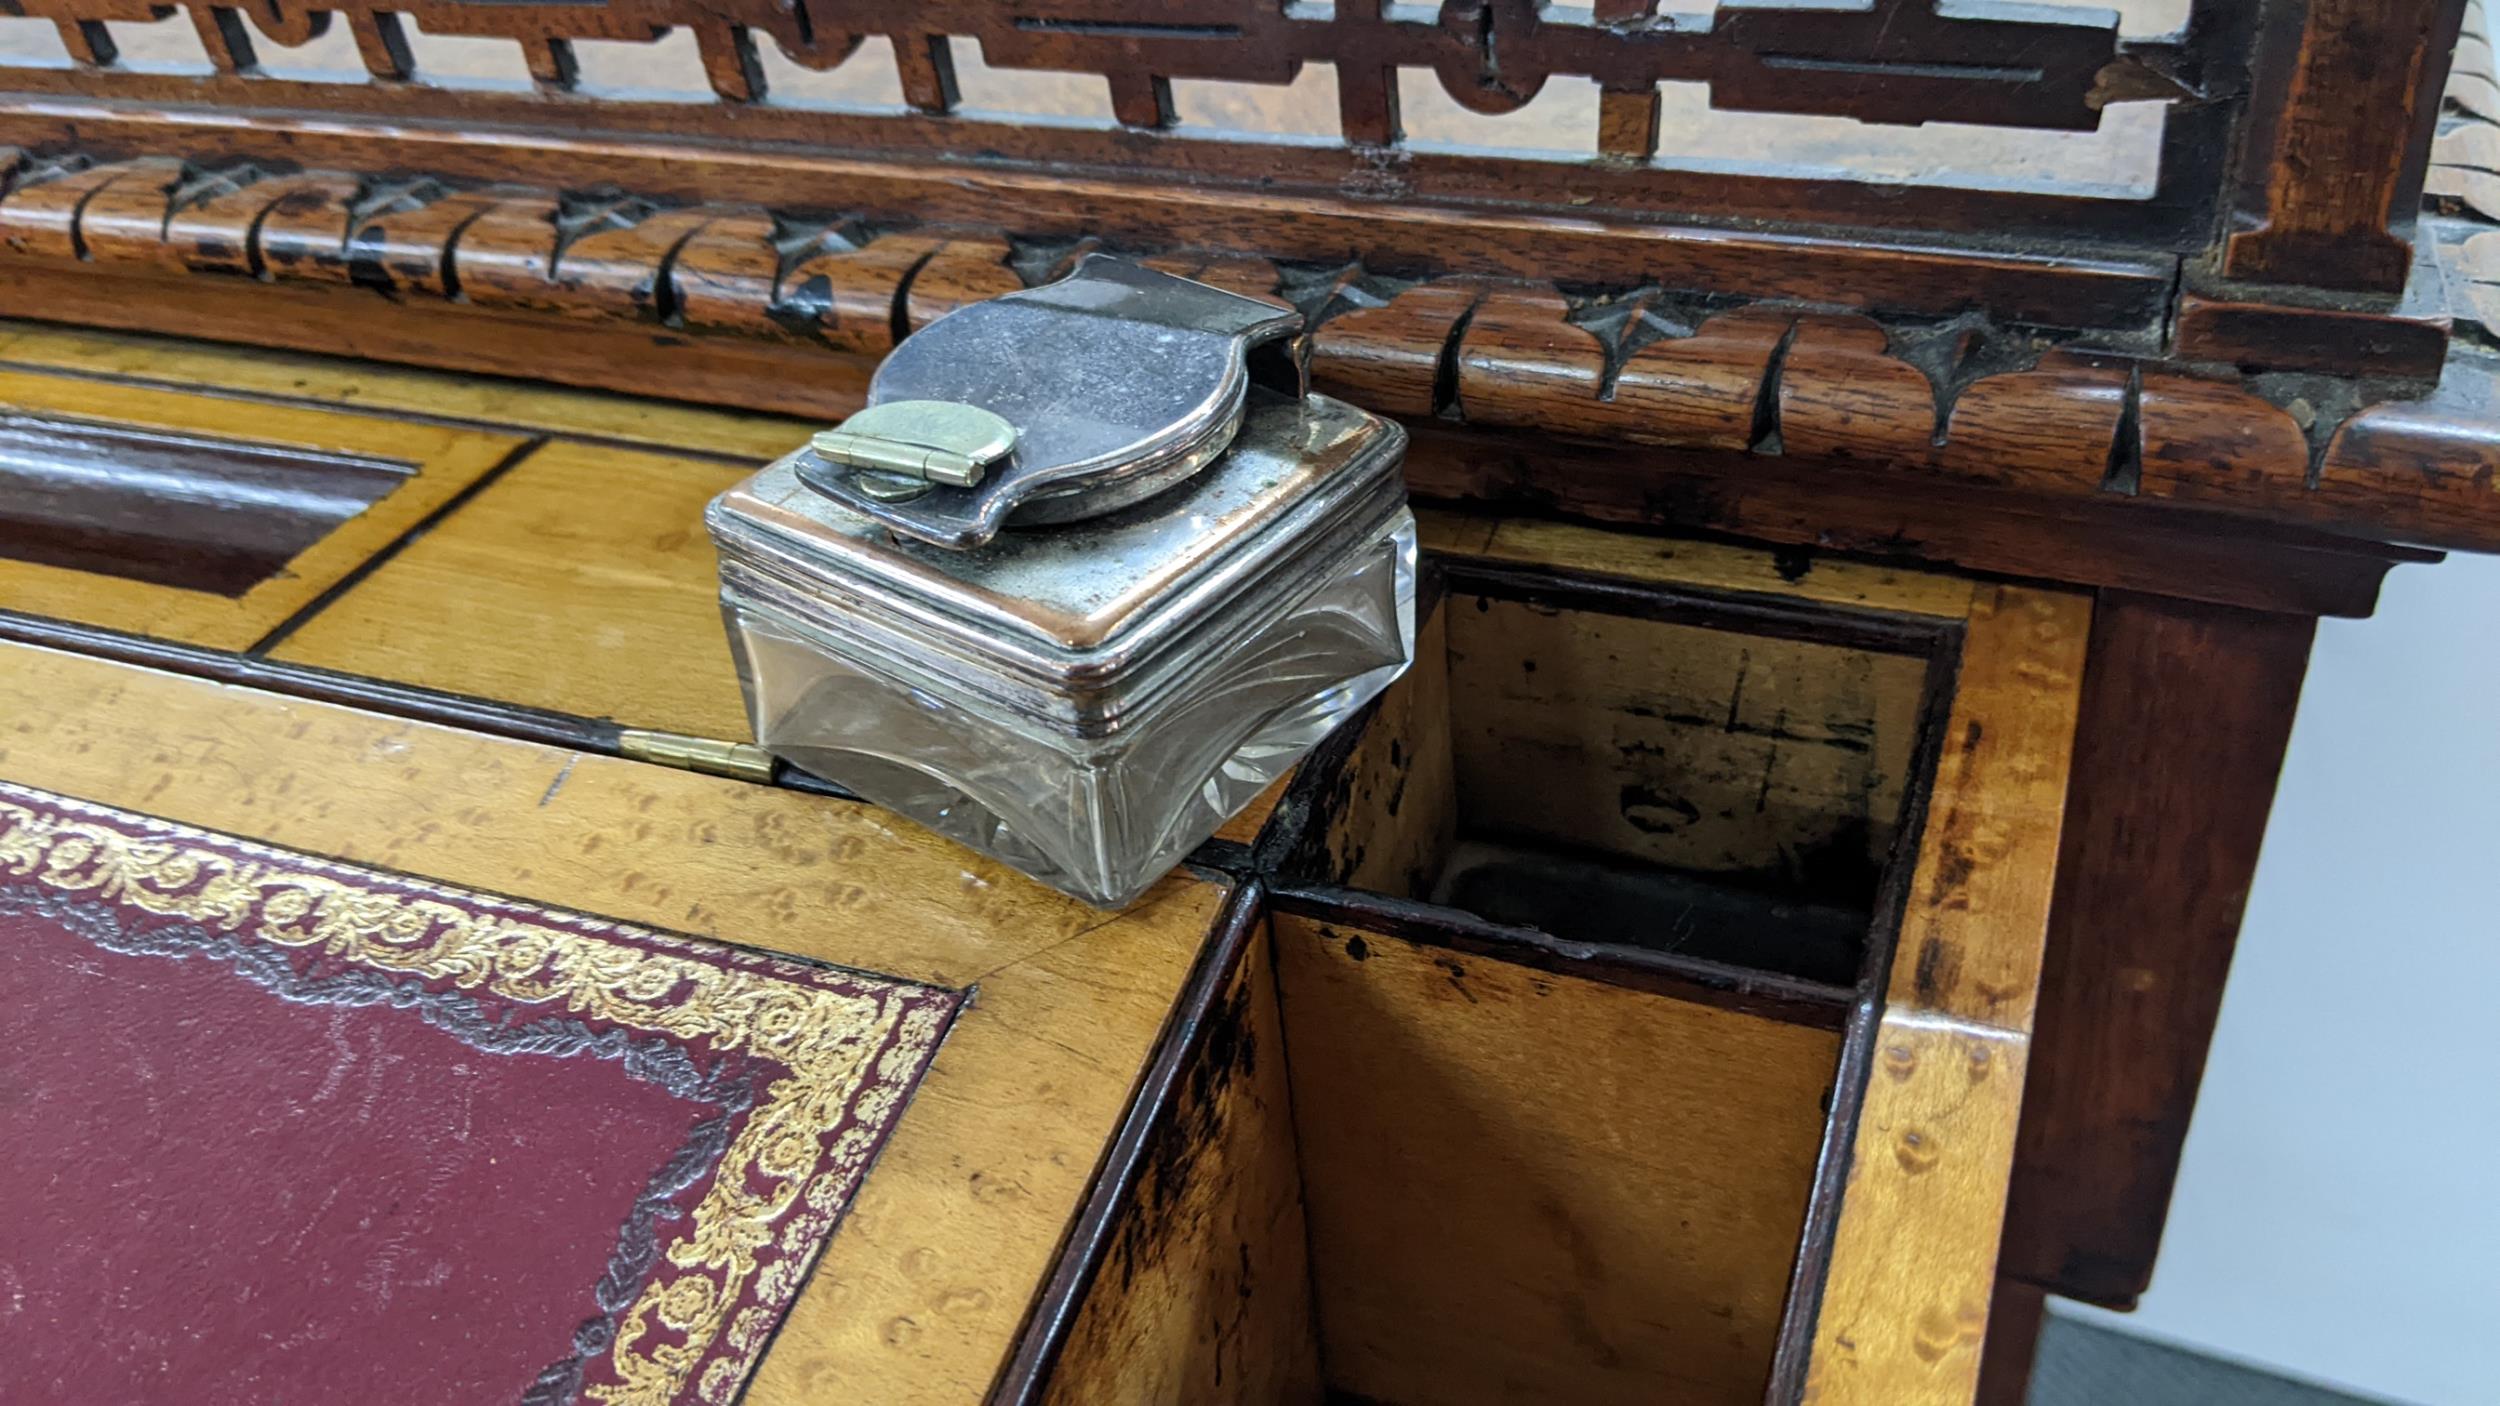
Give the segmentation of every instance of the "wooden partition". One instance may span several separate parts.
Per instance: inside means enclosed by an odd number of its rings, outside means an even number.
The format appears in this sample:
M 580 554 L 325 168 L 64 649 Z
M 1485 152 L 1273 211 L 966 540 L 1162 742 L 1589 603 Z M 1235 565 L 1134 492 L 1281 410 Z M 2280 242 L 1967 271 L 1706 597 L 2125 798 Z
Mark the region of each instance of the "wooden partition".
M 1677 993 L 1631 988 L 1597 974 L 1454 950 L 1430 937 L 1291 912 L 1278 917 L 1278 959 L 1312 1243 L 1313 1290 L 1330 1383 L 1362 1399 L 1409 1403 L 1758 1402 L 1768 1388 L 1839 1065 L 1841 1001 L 1766 1014 Z
M 1208 1330 L 1197 1331 L 1188 1374 L 1103 1361 L 1109 1322 L 1131 1343 L 1189 1338 L 1187 1314 L 1220 1302 L 1208 1325 L 1308 1323 L 1327 1391 L 1362 1402 L 1924 1403 L 1972 1400 L 1993 1286 L 2089 611 L 2075 596 L 1821 562 L 1785 573 L 1762 553 L 1688 542 L 1660 548 L 1581 529 L 1433 517 L 1425 536 L 1439 548 L 1415 666 L 1358 727 L 1308 763 L 1263 839 L 1282 1088 L 1266 1083 L 1270 1042 L 1260 1037 L 1258 1099 L 1227 1094 L 1222 1118 L 1174 1118 L 1164 1144 L 1208 1168 L 1185 1226 L 1129 1208 L 1061 1359 L 1090 1383 L 1156 1383 L 1146 1399 L 1243 1401 Z M 1250 1263 L 1272 1264 L 1242 1207 L 1297 1195 L 1309 1275 L 1258 1310 L 1261 1280 L 1202 1250 L 1205 1236 L 1236 1236 Z M 1190 1291 L 1129 1295 L 1111 1264 L 1221 1264 Z M 1224 1053 L 1191 1088 L 1242 1081 L 1237 1048 Z M 1264 1167 L 1253 1196 L 1236 1168 Z

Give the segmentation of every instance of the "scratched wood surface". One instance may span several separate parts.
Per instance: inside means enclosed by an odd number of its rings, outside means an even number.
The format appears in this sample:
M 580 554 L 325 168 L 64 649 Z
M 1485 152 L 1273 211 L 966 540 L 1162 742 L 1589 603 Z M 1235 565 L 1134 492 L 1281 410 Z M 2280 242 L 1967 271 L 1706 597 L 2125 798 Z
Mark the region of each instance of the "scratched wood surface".
M 1314 1289 L 1331 1385 L 1365 1399 L 1467 1406 L 1482 1403 L 1744 1403 L 1763 1397 L 1838 1052 L 1836 1033 L 1429 947 L 1356 927 L 1280 913 L 1275 921 L 1287 1050 L 1312 1234 Z
M 1306 1406 L 1322 1399 L 1320 1352 L 1313 1312 L 1308 1237 L 1269 927 L 1261 922 L 1209 1016 L 1211 1030 L 1196 1062 L 1185 1073 L 1160 1135 L 1149 1145 L 1135 1190 L 1114 1226 L 1111 1246 L 1070 1332 L 1042 1399 L 1051 1406 L 1097 1406 L 1118 1402 L 1235 1406 Z
M 1222 904 L 1218 886 L 1174 877 L 1126 915 L 1107 917 L 865 806 L 416 724 L 14 645 L 0 645 L 0 777 L 292 847 L 660 927 L 979 992 L 957 1024 L 743 1398 L 767 1406 L 825 1398 L 970 1405 L 983 1399 L 1045 1274 L 1178 991 Z
M 527 440 L 506 434 L 398 423 L 295 407 L 251 406 L 216 397 L 118 387 L 49 376 L 0 373 L 0 413 L 88 421 L 238 444 L 395 462 L 408 470 L 398 485 L 237 596 L 0 556 L 0 607 L 215 647 L 240 649 L 262 638 L 353 570 L 522 447 Z M 218 512 L 212 503 L 166 501 L 164 485 L 133 486 L 159 522 L 186 513 Z M 166 528 L 162 550 L 179 551 L 182 533 Z
M 1455 780 L 1447 803 L 1469 829 L 1485 828 L 1692 869 L 1757 875 L 1791 885 L 1806 877 L 1869 872 L 1884 859 L 1910 777 L 1925 666 L 1916 658 L 1457 593 L 1447 602 L 1446 716 L 1408 722 L 1419 766 L 1450 746 Z M 1668 539 L 1566 523 L 1428 512 L 1421 517 L 1423 543 L 1453 559 L 1522 566 L 1739 598 L 1763 597 L 1950 621 L 1968 613 L 1972 585 L 1962 577 L 1707 541 Z M 1332 842 L 1339 858 L 1378 843 L 1387 831 L 1378 806 L 1352 805 L 1364 829 Z M 1381 881 L 1395 866 L 1348 880 L 1398 894 L 1427 891 Z M 1426 846 L 1435 868 L 1447 845 Z
M 1815 1329 L 1805 1399 L 1814 1406 L 1963 1406 L 1977 1390 L 2040 976 L 2092 610 L 2081 596 L 1992 586 L 1975 597 L 1868 1078 Z
M 1888 853 L 1910 777 L 1926 668 L 1919 658 L 1471 595 L 1454 589 L 1448 604 L 1451 715 L 1459 809 L 1478 827 L 1696 871 L 1751 876 L 1793 887 L 1872 888 L 1871 875 Z

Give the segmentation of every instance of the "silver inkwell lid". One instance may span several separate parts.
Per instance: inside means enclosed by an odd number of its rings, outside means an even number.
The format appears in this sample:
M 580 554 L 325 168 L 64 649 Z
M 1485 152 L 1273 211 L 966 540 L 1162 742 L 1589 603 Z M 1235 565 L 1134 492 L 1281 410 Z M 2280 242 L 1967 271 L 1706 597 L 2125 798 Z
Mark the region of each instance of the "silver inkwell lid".
M 1095 254 L 1058 282 L 961 309 L 907 339 L 880 368 L 871 384 L 868 408 L 815 440 L 792 467 L 803 483 L 900 534 L 946 548 L 970 549 L 989 542 L 1004 527 L 1090 519 L 1145 500 L 1187 478 L 1228 448 L 1243 420 L 1253 352 L 1277 345 L 1301 325 L 1294 311 Z

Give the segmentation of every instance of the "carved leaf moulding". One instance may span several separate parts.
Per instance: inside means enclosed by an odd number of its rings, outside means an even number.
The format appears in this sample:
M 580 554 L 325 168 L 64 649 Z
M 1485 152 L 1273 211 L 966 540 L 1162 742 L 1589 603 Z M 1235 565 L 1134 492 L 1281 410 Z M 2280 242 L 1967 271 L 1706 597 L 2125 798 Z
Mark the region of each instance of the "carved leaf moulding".
M 1908 324 L 1812 307 L 1694 297 L 1643 287 L 1596 292 L 1475 276 L 1414 280 L 1224 252 L 1152 253 L 1155 266 L 1299 309 L 1313 385 L 1388 414 L 1482 428 L 1869 471 L 1902 480 L 1989 486 L 2029 496 L 2171 504 L 2434 546 L 2500 550 L 2500 432 L 2492 431 L 2497 361 L 2465 350 L 2430 393 L 2410 400 L 2322 376 L 2235 378 L 2091 350 L 1975 316 Z M 0 153 L 0 258 L 162 277 L 172 298 L 184 279 L 255 280 L 573 320 L 583 327 L 663 328 L 706 343 L 780 346 L 873 361 L 901 335 L 956 307 L 1054 277 L 1095 240 L 1036 243 L 981 229 L 871 228 L 852 220 L 792 219 L 755 206 L 668 206 L 621 193 L 567 194 L 515 186 L 461 189 L 431 178 L 201 166 L 163 157 L 97 163 L 80 155 Z

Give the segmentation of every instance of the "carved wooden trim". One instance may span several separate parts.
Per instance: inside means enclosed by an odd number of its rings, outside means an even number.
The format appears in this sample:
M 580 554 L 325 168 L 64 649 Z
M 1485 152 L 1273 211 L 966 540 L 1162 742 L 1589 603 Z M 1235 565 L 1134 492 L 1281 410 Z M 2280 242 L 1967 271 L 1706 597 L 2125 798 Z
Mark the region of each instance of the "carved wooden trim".
M 2435 379 L 2440 376 L 2448 357 L 2452 319 L 2447 310 L 2398 315 L 2227 301 L 2191 294 L 2182 297 L 2175 325 L 2174 350 L 2182 360 L 2227 364 L 2253 372 L 2305 372 Z
M 1116 173 L 1191 186 L 1338 191 L 1383 203 L 1438 202 L 1620 218 L 1673 215 L 1909 226 L 1992 236 L 2020 226 L 2137 246 L 2200 243 L 2235 104 L 2209 102 L 2177 73 L 2228 73 L 2243 26 L 2223 0 L 2198 0 L 2199 22 L 2184 35 L 2121 42 L 2115 13 L 1983 0 L 1749 0 L 1706 14 L 1662 13 L 1654 0 L 1551 6 L 1544 0 L 1460 0 L 1390 5 L 1381 0 L 768 0 L 622 0 L 518 5 L 487 0 L 13 0 L 10 12 L 55 24 L 71 67 L 0 67 L 0 90 L 60 98 L 326 116 L 365 130 L 357 166 L 376 167 L 413 121 L 537 134 L 633 132 L 725 150 L 762 142 L 964 164 Z M 1655 160 L 1661 85 L 1700 84 L 1718 110 L 2057 132 L 2097 130 L 2107 102 L 2157 99 L 2173 104 L 2158 187 L 2152 194 L 1927 186 L 1929 199 L 1757 162 L 1741 171 Z M 1564 83 L 1594 86 L 1601 116 L 1562 153 L 1429 150 L 1405 138 L 1401 75 L 1433 83 L 1459 107 L 1483 116 L 1512 113 Z M 1336 87 L 1335 139 L 1289 141 L 1175 124 L 1175 80 L 1275 86 L 1325 67 Z M 973 53 L 991 70 L 1082 75 L 1100 82 L 1110 121 L 1024 125 L 965 100 L 956 68 Z M 676 29 L 691 33 L 696 64 L 670 102 L 585 81 L 578 45 L 651 45 Z M 899 111 L 836 110 L 777 100 L 762 54 L 775 51 L 806 71 L 888 66 L 904 100 Z M 428 85 L 417 33 L 497 43 L 525 63 L 534 92 L 445 91 Z M 211 71 L 173 74 L 122 64 L 110 29 L 179 15 L 192 21 Z M 365 73 L 306 73 L 284 52 L 344 25 Z
M 396 83 L 417 77 L 402 25 L 412 19 L 424 33 L 507 39 L 524 48 L 539 86 L 561 92 L 582 87 L 570 49 L 583 40 L 650 43 L 675 26 L 694 29 L 714 96 L 728 104 L 760 102 L 766 90 L 748 53 L 767 40 L 810 69 L 839 67 L 869 35 L 889 38 L 909 105 L 946 113 L 960 102 L 949 77 L 958 45 L 974 45 L 990 67 L 1101 75 L 1124 126 L 1170 126 L 1168 94 L 1155 91 L 1175 78 L 1280 84 L 1311 62 L 1358 70 L 1340 91 L 1377 84 L 1377 71 L 1428 69 L 1453 100 L 1482 114 L 1516 111 L 1557 77 L 1584 77 L 1627 93 L 1671 81 L 1708 83 L 1718 107 L 1914 123 L 1947 118 L 1973 124 L 2088 130 L 2098 126 L 2104 70 L 2121 61 L 2115 14 L 1988 3 L 1942 6 L 1935 0 L 1873 0 L 1861 10 L 1767 0 L 1711 15 L 1657 15 L 1654 2 L 1549 11 L 1542 0 L 1447 0 L 1431 7 L 1356 0 L 1330 7 L 1247 0 L 1184 0 L 1183 4 L 1111 0 L 919 0 L 905 7 L 888 0 L 631 0 L 518 7 L 486 0 L 258 0 L 242 7 L 181 0 L 16 0 L 14 13 L 54 21 L 83 66 L 112 71 L 119 60 L 96 43 L 101 23 L 191 14 L 213 66 L 240 75 L 263 67 L 255 33 L 279 45 L 303 45 L 343 18 L 375 79 Z M 1359 96 L 1351 108 L 1395 111 L 1395 92 Z
M 1226 243 L 1290 260 L 1363 262 L 1380 271 L 1413 275 L 1461 270 L 1592 283 L 1622 279 L 1627 271 L 1674 286 L 1941 316 L 1977 305 L 2004 319 L 2063 327 L 2137 330 L 2157 326 L 2175 281 L 2175 257 L 2041 252 L 1691 226 L 1652 226 L 1526 213 L 1468 214 L 1411 202 L 1155 185 L 1099 177 L 964 167 L 942 158 L 912 163 L 817 155 L 783 145 L 731 153 L 557 132 L 519 140 L 465 129 L 448 120 L 399 128 L 381 152 L 371 135 L 328 121 L 190 107 L 133 108 L 0 99 L 0 145 L 98 154 L 178 152 L 198 166 L 421 172 L 450 187 L 512 182 L 548 190 L 624 189 L 660 202 L 827 207 L 890 226 L 941 223 L 1009 227 L 1034 238 L 1104 237 L 1142 248 L 1182 246 L 1220 230 Z
M 2413 400 L 2334 378 L 2217 376 L 2105 353 L 1976 315 L 1902 322 L 1782 302 L 1702 298 L 1631 279 L 1597 290 L 1473 277 L 1413 281 L 1350 264 L 1280 263 L 1249 255 L 1137 251 L 1160 266 L 1299 309 L 1315 386 L 1417 421 L 1799 464 L 2052 498 L 2183 506 L 2440 546 L 2500 549 L 2500 437 L 2491 416 L 2500 383 L 2478 354 L 2451 361 L 2437 388 Z M 769 408 L 824 411 L 855 403 L 862 369 L 904 333 L 955 307 L 1053 277 L 1095 241 L 1032 242 L 985 229 L 888 228 L 738 205 L 673 206 L 614 192 L 566 194 L 519 186 L 467 188 L 406 174 L 377 179 L 143 158 L 117 162 L 19 154 L 0 164 L 0 267 L 51 271 L 18 284 L 17 310 L 125 326 L 161 325 L 149 300 L 128 293 L 67 307 L 94 278 L 156 290 L 163 306 L 227 289 L 281 321 L 274 334 L 189 326 L 197 333 L 536 375 Z M 488 319 L 525 339 L 441 332 L 410 356 L 379 323 Z M 298 317 L 313 306 L 364 308 L 353 316 Z M 302 301 L 380 295 L 398 304 Z
M 2376 292 L 2400 292 L 2414 265 L 2409 233 L 2422 186 L 2424 162 L 2466 0 L 2309 0 L 2305 7 L 2279 6 L 2264 37 L 2258 91 L 2261 95 L 2242 162 L 2248 188 L 2242 200 L 2250 223 L 2226 241 L 2222 271 L 2230 278 Z

